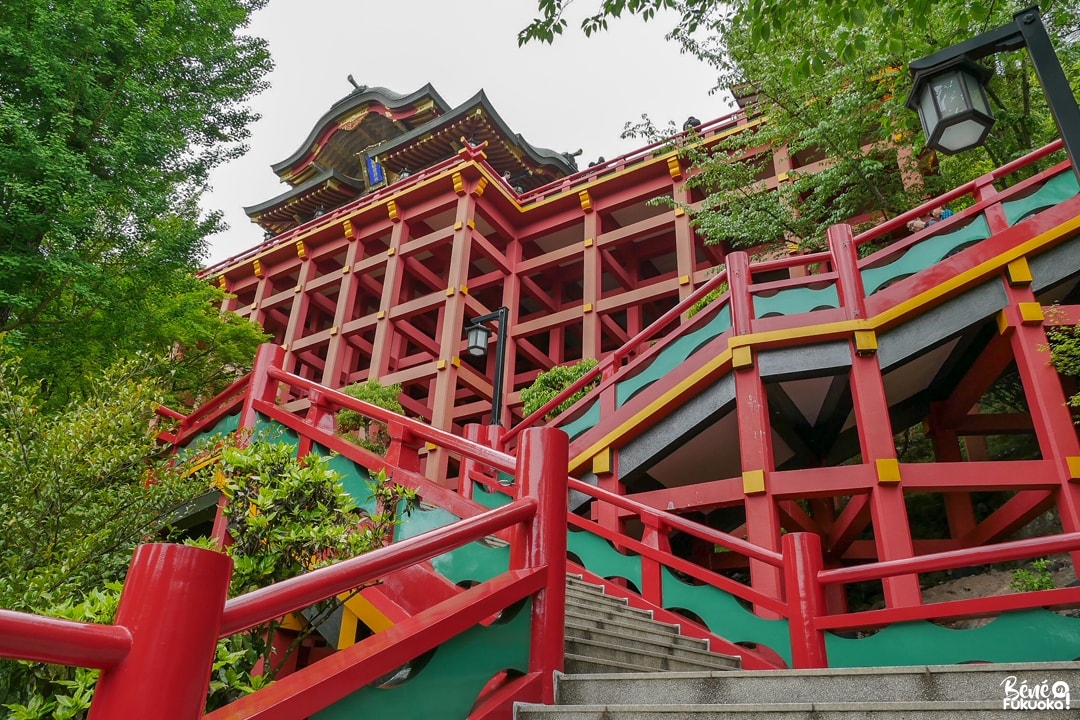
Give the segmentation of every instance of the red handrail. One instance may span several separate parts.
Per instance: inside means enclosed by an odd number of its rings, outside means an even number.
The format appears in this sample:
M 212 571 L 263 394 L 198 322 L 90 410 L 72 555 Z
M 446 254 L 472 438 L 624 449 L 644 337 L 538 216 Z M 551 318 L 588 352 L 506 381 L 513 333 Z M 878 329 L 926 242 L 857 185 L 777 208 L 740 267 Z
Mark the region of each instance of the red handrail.
M 228 601 L 223 614 L 220 637 L 224 638 L 355 588 L 388 573 L 435 557 L 467 543 L 480 539 L 516 524 L 530 520 L 536 514 L 537 502 L 531 498 L 524 498 L 506 505 L 370 552 L 248 593 Z
M 643 344 L 649 341 L 711 292 L 727 281 L 727 270 L 722 270 L 694 290 L 691 294 L 603 359 L 591 370 L 502 435 L 500 445 L 504 448 L 523 430 L 534 425 L 560 404 L 591 382 L 599 378 L 606 369 L 613 367 L 619 367 L 624 358 Z
M 109 625 L 100 625 L 0 609 L 0 657 L 97 669 L 114 668 L 129 654 L 132 644 L 132 636 L 128 628 Z

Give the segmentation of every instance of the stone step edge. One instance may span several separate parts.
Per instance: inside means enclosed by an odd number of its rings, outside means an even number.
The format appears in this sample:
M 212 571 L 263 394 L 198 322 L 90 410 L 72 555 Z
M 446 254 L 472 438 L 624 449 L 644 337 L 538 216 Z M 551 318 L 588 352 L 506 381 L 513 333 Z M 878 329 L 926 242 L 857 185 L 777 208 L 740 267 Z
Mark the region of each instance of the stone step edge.
M 566 653 L 564 657 L 565 662 L 573 661 L 611 668 L 620 668 L 626 672 L 617 672 L 597 673 L 610 677 L 624 679 L 633 679 L 644 674 L 640 665 L 615 660 L 599 658 L 591 656 Z M 586 677 L 590 675 L 571 674 L 575 677 Z M 715 672 L 720 673 L 724 670 L 716 670 Z M 563 707 L 576 707 L 568 705 Z
M 767 678 L 818 676 L 822 675 L 845 676 L 876 676 L 886 674 L 908 674 L 917 675 L 955 673 L 986 673 L 1049 672 L 1058 671 L 1074 673 L 1080 671 L 1080 663 L 1067 661 L 1038 663 L 990 663 L 954 665 L 924 665 L 807 669 L 747 670 L 712 672 L 708 671 L 646 672 L 636 674 L 635 680 L 652 679 L 671 680 L 683 677 L 690 679 L 719 676 L 729 680 L 745 677 Z M 561 678 L 581 680 L 625 679 L 624 674 L 611 674 L 610 678 L 603 674 L 580 674 L 558 673 Z
M 609 617 L 598 617 L 596 613 L 587 612 L 575 607 L 568 607 L 565 614 L 567 625 L 572 620 L 578 623 L 602 623 L 623 626 L 621 627 L 648 629 L 648 631 L 660 635 L 690 637 L 681 635 L 680 626 L 644 617 L 619 613 L 611 613 Z M 691 638 L 700 640 L 705 641 L 699 638 Z
M 619 644 L 624 640 L 629 643 L 640 644 L 665 648 L 677 648 L 681 650 L 695 650 L 713 655 L 717 653 L 710 653 L 704 640 L 676 635 L 649 636 L 643 632 L 636 632 L 632 630 L 585 627 L 574 624 L 566 623 L 566 629 L 578 632 L 586 632 L 597 637 L 590 638 L 569 632 L 565 633 L 565 639 L 598 641 L 604 642 L 606 638 L 610 638 L 612 643 Z
M 582 638 L 566 638 L 567 645 L 572 643 L 658 658 L 666 660 L 677 660 L 689 663 L 697 663 L 707 666 L 713 666 L 731 662 L 741 666 L 741 657 L 698 650 L 691 648 L 676 648 L 687 652 L 683 654 L 676 654 L 660 653 L 627 646 L 600 642 Z M 592 659 L 604 662 L 605 658 L 597 658 Z
M 676 704 L 662 705 L 640 704 L 614 705 L 547 705 L 515 702 L 515 710 L 550 712 L 605 713 L 634 712 L 667 713 L 714 712 L 751 713 L 780 712 L 870 712 L 955 711 L 964 712 L 988 710 L 1003 710 L 1002 701 L 947 701 L 943 702 L 892 702 L 780 703 L 728 704 Z M 1019 720 L 1025 711 L 1017 711 Z M 632 680 L 636 675 L 625 675 Z

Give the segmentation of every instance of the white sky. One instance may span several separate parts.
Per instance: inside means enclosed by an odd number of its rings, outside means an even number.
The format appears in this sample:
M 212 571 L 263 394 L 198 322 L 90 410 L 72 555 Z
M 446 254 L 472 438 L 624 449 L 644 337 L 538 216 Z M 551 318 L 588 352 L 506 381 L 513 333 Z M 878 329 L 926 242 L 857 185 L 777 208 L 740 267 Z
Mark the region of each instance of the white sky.
M 345 78 L 351 72 L 358 83 L 409 94 L 428 82 L 454 107 L 483 89 L 509 127 L 535 145 L 559 151 L 585 150 L 577 160 L 582 168 L 599 156 L 609 159 L 645 144 L 641 141 L 619 139 L 625 123 L 647 113 L 657 125 L 682 122 L 691 114 L 705 121 L 731 112 L 725 94 L 710 95 L 715 73 L 662 37 L 675 21 L 662 16 L 646 24 L 634 17 L 615 21 L 609 30 L 585 39 L 576 24 L 599 0 L 585 0 L 564 35 L 551 45 L 533 43 L 518 49 L 517 34 L 537 12 L 535 0 L 352 0 L 273 0 L 255 18 L 248 32 L 266 38 L 275 64 L 268 89 L 252 102 L 263 118 L 254 125 L 247 155 L 217 169 L 211 176 L 212 191 L 204 198 L 203 208 L 222 210 L 230 229 L 212 238 L 208 262 L 218 262 L 262 241 L 262 231 L 249 221 L 241 208 L 267 200 L 287 189 L 268 167 L 293 153 L 330 105 L 353 90 Z

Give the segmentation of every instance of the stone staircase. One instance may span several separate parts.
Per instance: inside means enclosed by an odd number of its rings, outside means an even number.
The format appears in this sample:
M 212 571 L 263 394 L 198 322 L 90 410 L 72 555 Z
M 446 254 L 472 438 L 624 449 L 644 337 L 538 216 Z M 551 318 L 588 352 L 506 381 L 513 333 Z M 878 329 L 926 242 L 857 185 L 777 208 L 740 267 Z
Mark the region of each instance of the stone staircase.
M 654 671 L 728 671 L 740 668 L 740 658 L 708 652 L 707 641 L 681 636 L 677 626 L 653 620 L 650 612 L 629 607 L 624 599 L 607 596 L 600 586 L 589 584 L 574 576 L 568 576 L 566 617 L 565 668 L 568 673 L 580 674 L 595 673 L 637 673 Z
M 704 641 L 680 636 L 677 626 L 653 621 L 648 612 L 629 608 L 622 600 L 605 595 L 601 588 L 570 576 L 567 587 L 565 674 L 557 676 L 556 706 L 519 703 L 514 710 L 516 720 L 745 720 L 1013 720 L 1020 718 L 1044 720 L 1080 717 L 1080 662 L 768 671 L 740 671 L 738 658 L 708 652 Z M 1053 689 L 1056 682 L 1058 694 L 1069 693 L 1069 709 L 1025 709 L 1023 713 L 1004 708 L 1007 678 L 1013 678 L 1012 688 L 1044 688 L 1054 701 Z

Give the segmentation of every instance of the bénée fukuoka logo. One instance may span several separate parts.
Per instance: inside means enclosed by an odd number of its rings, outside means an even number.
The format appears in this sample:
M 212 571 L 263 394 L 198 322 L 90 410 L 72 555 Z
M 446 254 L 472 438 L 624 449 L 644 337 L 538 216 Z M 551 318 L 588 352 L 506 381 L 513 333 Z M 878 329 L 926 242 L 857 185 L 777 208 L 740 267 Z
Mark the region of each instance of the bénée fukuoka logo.
M 1018 681 L 1017 676 L 1008 676 L 1000 684 L 1004 689 L 1003 710 L 1065 710 L 1070 709 L 1070 685 L 1064 681 L 1052 681 L 1044 679 L 1040 682 L 1029 684 L 1027 680 Z

